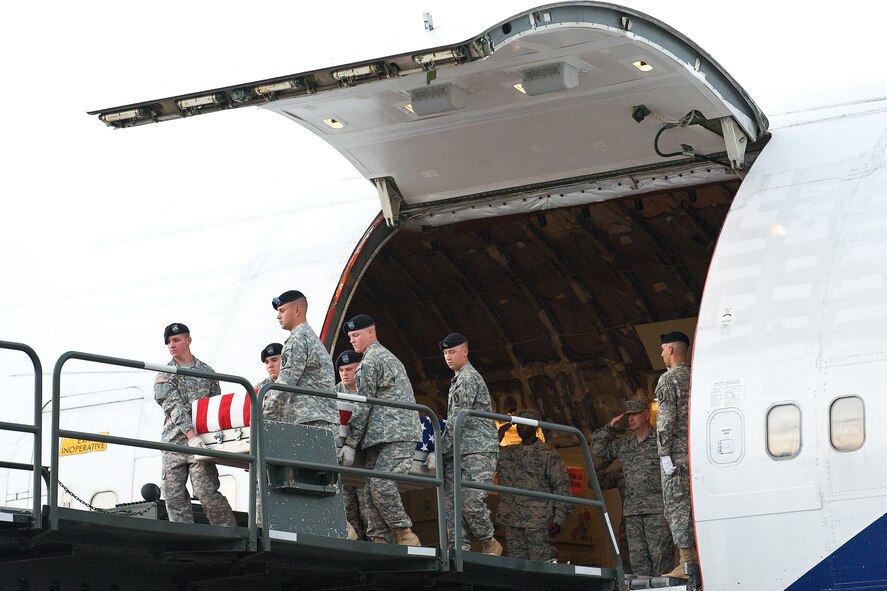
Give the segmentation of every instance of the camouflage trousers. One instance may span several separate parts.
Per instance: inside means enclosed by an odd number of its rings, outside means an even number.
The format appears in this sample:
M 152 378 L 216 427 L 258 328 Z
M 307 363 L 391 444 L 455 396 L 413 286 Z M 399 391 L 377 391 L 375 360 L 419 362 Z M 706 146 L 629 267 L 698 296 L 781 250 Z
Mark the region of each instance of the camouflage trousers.
M 675 564 L 675 549 L 670 530 L 667 522 L 662 514 L 653 514 L 624 516 L 626 525 L 632 572 L 633 575 L 659 576 L 672 570 Z
M 506 544 L 508 557 L 541 561 L 545 562 L 555 558 L 556 554 L 547 528 L 527 528 L 515 527 L 508 525 L 506 529 Z
M 343 493 L 347 520 L 354 529 L 359 539 L 363 540 L 368 539 L 366 536 L 366 510 L 364 493 L 362 492 L 365 487 L 347 486 L 343 486 Z M 364 454 L 362 450 L 357 450 L 355 456 L 354 466 L 365 466 Z M 337 437 L 338 447 L 343 444 L 343 439 Z
M 485 540 L 493 537 L 494 529 L 490 516 L 490 512 L 484 500 L 488 493 L 481 490 L 462 487 L 463 494 L 461 543 L 464 550 L 471 550 L 470 533 L 478 540 Z M 462 479 L 491 484 L 495 475 L 498 453 L 472 453 L 461 456 Z M 445 463 L 445 485 L 446 493 L 445 500 L 448 540 L 450 545 L 454 544 L 455 527 L 454 512 L 454 470 L 452 458 L 446 458 Z
M 395 481 L 381 478 L 367 478 L 367 484 L 362 490 L 366 512 L 366 535 L 371 540 L 375 537 L 385 537 L 390 539 L 390 529 L 412 527 L 412 522 L 404 509 L 402 500 Z M 394 442 L 377 444 L 365 450 L 366 456 L 365 462 L 366 468 L 390 473 L 405 474 L 409 472 L 415 447 L 414 442 Z
M 665 518 L 668 523 L 675 546 L 685 548 L 695 548 L 695 536 L 693 526 L 692 508 L 690 500 L 688 468 L 686 463 L 675 463 L 675 471 L 669 476 L 661 470 L 661 476 Z
M 192 455 L 169 452 L 162 452 L 162 490 L 165 500 L 169 521 L 176 522 L 194 523 L 193 513 L 190 496 L 186 487 L 187 478 L 190 477 L 194 494 L 200 501 L 206 516 L 212 525 L 237 526 L 229 501 L 218 491 L 220 484 L 218 472 L 215 464 L 196 461 Z

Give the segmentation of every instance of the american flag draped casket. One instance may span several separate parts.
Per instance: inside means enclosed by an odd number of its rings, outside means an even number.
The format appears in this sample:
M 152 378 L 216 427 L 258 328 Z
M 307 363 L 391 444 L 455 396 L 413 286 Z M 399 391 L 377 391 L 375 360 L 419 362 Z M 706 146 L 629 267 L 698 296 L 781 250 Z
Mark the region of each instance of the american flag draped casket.
M 248 454 L 250 449 L 250 400 L 245 391 L 238 394 L 224 394 L 196 400 L 192 402 L 192 422 L 195 430 L 202 441 L 211 449 L 228 452 Z M 197 456 L 198 461 L 211 462 L 238 467 L 249 468 L 247 463 Z

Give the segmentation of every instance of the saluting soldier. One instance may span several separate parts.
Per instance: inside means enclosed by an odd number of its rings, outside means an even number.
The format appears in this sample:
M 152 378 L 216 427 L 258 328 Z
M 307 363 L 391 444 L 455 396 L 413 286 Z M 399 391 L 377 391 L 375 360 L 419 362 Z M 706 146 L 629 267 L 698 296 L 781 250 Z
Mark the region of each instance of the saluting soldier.
M 306 322 L 307 299 L 299 290 L 290 290 L 273 299 L 272 304 L 277 313 L 277 318 L 282 328 L 291 331 L 284 344 L 281 356 L 281 367 L 276 382 L 292 386 L 301 386 L 318 390 L 334 391 L 335 385 L 335 374 L 331 357 L 315 333 Z M 335 399 L 280 391 L 270 390 L 262 405 L 265 418 L 282 422 L 322 427 L 334 434 L 338 433 L 338 413 Z
M 255 385 L 255 391 L 258 392 L 260 388 L 268 384 L 276 381 L 280 371 L 281 361 L 281 356 L 283 345 L 279 343 L 270 343 L 263 348 L 260 355 L 261 361 L 265 366 L 268 376 L 264 379 Z
M 550 562 L 555 562 L 556 554 L 551 540 L 560 532 L 563 523 L 572 511 L 572 504 L 566 501 L 560 502 L 502 493 L 499 502 L 498 519 L 506 525 L 507 556 L 511 557 Z M 552 446 L 539 440 L 534 426 L 517 424 L 517 431 L 522 444 L 501 447 L 498 467 L 500 485 L 568 496 L 572 495 L 570 483 L 564 462 Z M 536 420 L 540 420 L 540 414 L 534 410 L 521 410 L 515 416 Z
M 468 360 L 468 339 L 460 333 L 452 333 L 442 340 L 439 345 L 447 365 L 454 373 L 448 395 L 447 418 L 451 424 L 462 410 L 477 410 L 491 412 L 491 397 L 484 379 Z M 498 442 L 497 431 L 493 421 L 477 417 L 467 417 L 462 428 L 460 454 L 463 479 L 491 483 L 495 475 L 498 453 Z M 502 547 L 494 537 L 494 528 L 485 499 L 488 492 L 477 489 L 463 488 L 463 495 L 461 544 L 464 550 L 471 550 L 469 532 L 482 542 L 482 552 L 497 556 L 501 555 Z M 448 427 L 443 434 L 443 454 L 445 465 L 445 476 L 447 524 L 448 539 L 450 544 L 454 544 L 454 498 L 453 433 Z
M 400 474 L 409 473 L 416 444 L 421 435 L 418 411 L 358 403 L 350 420 L 351 432 L 339 453 L 341 464 L 348 466 L 353 464 L 357 447 L 361 446 L 365 453 L 366 468 Z M 394 401 L 415 403 L 414 393 L 403 364 L 389 351 L 378 342 L 375 323 L 367 314 L 359 314 L 345 323 L 344 329 L 355 351 L 364 354 L 356 378 L 359 395 Z M 365 489 L 367 529 L 367 535 L 373 542 L 387 543 L 389 531 L 398 545 L 419 546 L 421 541 L 411 529 L 412 522 L 406 512 L 395 482 L 389 479 L 368 478 Z
M 625 524 L 633 575 L 658 576 L 673 565 L 674 549 L 671 533 L 664 515 L 658 448 L 650 421 L 649 405 L 644 400 L 625 400 L 625 413 L 615 417 L 606 425 L 594 431 L 592 435 L 592 453 L 606 459 L 621 459 L 625 483 L 625 490 L 623 502 L 623 520 Z M 631 435 L 619 437 L 625 430 L 625 423 Z
M 191 500 L 186 485 L 189 475 L 195 496 L 199 499 L 205 514 L 212 525 L 236 526 L 236 522 L 229 502 L 219 491 L 220 482 L 216 464 L 196 461 L 193 455 L 181 453 L 163 451 L 162 456 L 162 486 L 169 521 L 190 523 L 194 522 Z M 163 408 L 164 414 L 163 442 L 206 448 L 194 429 L 191 413 L 191 401 L 220 394 L 219 381 L 176 374 L 159 373 L 155 379 L 154 392 L 156 402 Z M 164 329 L 164 341 L 172 357 L 170 366 L 213 372 L 211 367 L 193 356 L 190 349 L 191 339 L 189 327 L 181 323 L 172 323 Z
M 656 426 L 665 513 L 674 542 L 680 552 L 680 561 L 673 571 L 662 575 L 687 579 L 685 565 L 696 563 L 696 547 L 689 487 L 688 433 L 690 376 L 689 353 L 690 341 L 686 334 L 679 331 L 661 335 L 661 356 L 668 370 L 659 378 L 655 391 L 658 402 L 658 410 Z

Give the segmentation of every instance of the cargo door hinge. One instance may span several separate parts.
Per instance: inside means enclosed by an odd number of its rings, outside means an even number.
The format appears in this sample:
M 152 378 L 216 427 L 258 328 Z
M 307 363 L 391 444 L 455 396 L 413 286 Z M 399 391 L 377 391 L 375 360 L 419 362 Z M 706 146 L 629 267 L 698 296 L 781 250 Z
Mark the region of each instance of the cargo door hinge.
M 390 227 L 394 227 L 398 225 L 398 219 L 403 198 L 394 181 L 391 177 L 383 177 L 371 179 L 378 192 L 382 210 L 386 223 Z

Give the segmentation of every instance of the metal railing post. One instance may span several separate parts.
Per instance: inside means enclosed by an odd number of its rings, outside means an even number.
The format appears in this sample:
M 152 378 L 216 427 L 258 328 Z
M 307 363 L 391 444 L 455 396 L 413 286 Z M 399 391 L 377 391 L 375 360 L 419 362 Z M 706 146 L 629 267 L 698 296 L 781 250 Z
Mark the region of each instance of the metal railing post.
M 250 455 L 207 449 L 201 449 L 196 455 L 240 461 L 248 461 L 251 467 L 249 474 L 249 485 L 252 491 L 248 513 L 248 532 L 250 549 L 255 551 L 258 539 L 256 521 L 255 492 L 257 472 L 253 469 L 257 461 L 255 438 L 257 426 L 252 422 L 260 415 L 256 400 L 256 395 L 250 382 L 243 377 L 180 367 L 105 356 L 73 351 L 69 351 L 58 358 L 53 371 L 52 419 L 51 436 L 52 449 L 49 498 L 49 530 L 58 530 L 59 513 L 58 508 L 58 478 L 60 437 L 71 437 L 135 447 L 195 455 L 196 450 L 186 445 L 182 445 L 106 435 L 94 434 L 60 429 L 60 399 L 61 371 L 66 362 L 72 359 L 144 370 L 177 374 L 239 384 L 245 388 L 251 405 L 251 430 Z
M 42 529 L 42 469 L 42 395 L 43 385 L 42 364 L 36 352 L 28 345 L 21 343 L 4 341 L 0 340 L 0 349 L 15 350 L 25 353 L 30 359 L 33 366 L 35 375 L 34 386 L 34 422 L 32 426 L 2 423 L 4 429 L 10 429 L 32 433 L 34 437 L 33 448 L 33 469 L 32 488 L 33 494 L 32 505 L 33 529 Z
M 539 498 L 595 507 L 600 511 L 607 529 L 611 552 L 614 558 L 617 581 L 624 581 L 624 573 L 622 561 L 615 535 L 594 470 L 594 465 L 587 441 L 583 433 L 574 427 L 519 417 L 474 410 L 463 410 L 458 414 L 453 422 L 454 486 L 454 522 L 455 540 L 453 561 L 457 573 L 463 570 L 463 552 L 461 546 L 461 517 L 463 499 L 462 488 L 466 487 L 495 492 L 501 492 L 534 498 Z M 517 424 L 524 424 L 549 430 L 561 431 L 573 434 L 579 440 L 589 475 L 587 482 L 592 487 L 597 501 L 581 497 L 567 496 L 471 481 L 463 481 L 461 475 L 461 435 L 464 422 L 468 416 L 473 416 Z

